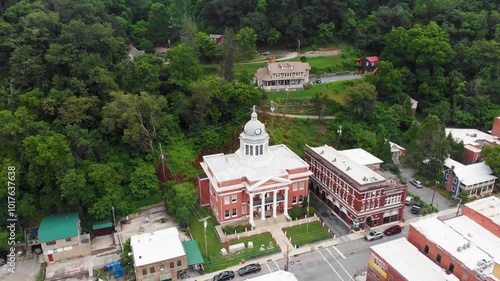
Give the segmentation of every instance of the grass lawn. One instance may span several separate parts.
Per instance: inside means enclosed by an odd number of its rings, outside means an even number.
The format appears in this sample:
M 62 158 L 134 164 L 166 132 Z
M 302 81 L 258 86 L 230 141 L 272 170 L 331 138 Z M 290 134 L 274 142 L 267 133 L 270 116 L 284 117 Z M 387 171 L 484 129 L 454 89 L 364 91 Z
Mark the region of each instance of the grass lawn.
M 205 261 L 205 272 L 214 272 L 240 263 L 242 259 L 246 260 L 260 256 L 281 251 L 269 233 L 243 238 L 239 240 L 230 241 L 226 246 L 222 244 L 217 237 L 214 227 L 217 223 L 212 212 L 209 207 L 199 207 L 197 213 L 203 216 L 208 215 L 212 217 L 208 220 L 207 233 L 207 240 L 208 256 L 205 251 L 203 222 L 199 222 L 199 216 L 193 215 L 189 226 L 193 239 L 197 241 L 199 247 Z M 252 241 L 254 245 L 254 249 L 246 249 L 237 253 L 229 253 L 225 256 L 220 255 L 220 251 L 223 246 L 226 247 L 233 244 L 244 243 L 248 246 L 248 241 Z M 266 245 L 266 251 L 260 251 L 260 245 Z
M 308 224 L 304 224 L 296 226 L 282 229 L 287 232 L 287 236 L 292 239 L 291 242 L 294 245 L 303 245 L 315 242 L 321 240 L 330 238 L 331 234 L 324 228 L 320 222 L 316 221 Z
M 318 93 L 325 93 L 330 98 L 340 103 L 341 104 L 345 104 L 347 97 L 343 94 L 344 90 L 350 86 L 355 85 L 364 81 L 363 79 L 355 79 L 357 80 L 338 81 L 338 82 L 319 84 L 313 84 L 312 87 L 307 89 L 303 91 L 291 91 L 287 94 L 289 99 L 311 99 Z M 267 94 L 267 98 L 276 102 L 285 106 L 287 93 L 285 92 L 273 92 Z

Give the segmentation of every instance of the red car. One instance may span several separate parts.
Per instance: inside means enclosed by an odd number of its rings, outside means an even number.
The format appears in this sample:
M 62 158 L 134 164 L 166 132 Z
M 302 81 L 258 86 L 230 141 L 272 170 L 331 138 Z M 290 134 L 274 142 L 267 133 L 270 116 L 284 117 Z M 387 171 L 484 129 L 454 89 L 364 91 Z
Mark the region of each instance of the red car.
M 384 233 L 385 235 L 389 236 L 403 232 L 402 231 L 402 230 L 401 226 L 397 225 L 395 225 L 385 230 Z

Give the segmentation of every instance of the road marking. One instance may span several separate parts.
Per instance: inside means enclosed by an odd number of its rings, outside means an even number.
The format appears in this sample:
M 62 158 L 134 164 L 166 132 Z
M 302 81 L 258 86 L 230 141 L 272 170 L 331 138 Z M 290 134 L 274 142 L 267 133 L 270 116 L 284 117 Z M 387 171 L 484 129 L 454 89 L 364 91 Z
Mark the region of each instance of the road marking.
M 332 247 L 343 259 L 347 259 L 346 258 L 343 254 L 336 246 L 332 246 Z
M 272 261 L 277 265 L 275 266 L 279 269 L 277 270 L 280 270 L 280 267 L 279 266 L 275 260 Z
M 346 273 L 349 276 L 349 280 L 352 280 L 352 278 L 350 274 L 343 266 L 330 251 L 326 248 L 325 249 L 335 260 L 341 267 Z
M 338 273 L 335 269 L 326 258 L 320 251 L 319 248 L 317 251 L 323 258 L 332 269 L 337 275 L 340 279 L 340 280 L 344 281 L 344 280 Z
M 267 262 L 266 265 L 271 273 L 272 272 L 273 272 L 269 266 L 269 264 Z

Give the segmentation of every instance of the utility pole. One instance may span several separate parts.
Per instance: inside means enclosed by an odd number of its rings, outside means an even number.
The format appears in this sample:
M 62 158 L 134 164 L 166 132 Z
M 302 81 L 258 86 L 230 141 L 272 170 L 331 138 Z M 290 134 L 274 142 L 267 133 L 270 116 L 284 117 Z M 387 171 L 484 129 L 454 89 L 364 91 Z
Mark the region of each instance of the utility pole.
M 113 227 L 116 232 L 116 222 L 115 217 L 114 206 L 112 206 L 112 210 L 113 220 Z
M 271 101 L 271 105 L 270 109 L 272 113 L 271 114 L 272 121 L 271 128 L 274 129 L 273 122 L 274 124 L 274 112 L 276 108 L 274 107 L 274 103 L 275 102 Z
M 456 216 L 460 215 L 459 214 L 460 207 L 462 200 L 461 198 L 455 198 L 459 200 L 459 202 L 457 206 L 457 209 Z
M 338 131 L 337 129 L 338 138 L 337 149 L 340 149 L 340 138 L 342 135 L 342 127 L 340 124 Z
M 307 204 L 308 202 L 307 207 L 307 217 L 308 215 L 307 229 L 306 233 L 308 233 L 309 223 L 310 220 L 309 215 L 310 199 L 310 189 L 308 189 Z
M 207 241 L 206 234 L 207 224 L 208 226 L 207 220 L 211 217 L 209 216 L 204 218 L 203 218 L 199 220 L 200 222 L 203 221 L 204 231 L 205 248 L 205 252 L 207 257 L 209 258 L 208 252 Z
M 433 193 L 431 202 L 431 206 L 433 206 L 433 203 L 434 199 L 437 186 L 439 183 L 439 181 L 435 181 L 435 183 Z
M 300 57 L 300 41 L 301 40 L 297 39 L 298 43 L 298 53 Z

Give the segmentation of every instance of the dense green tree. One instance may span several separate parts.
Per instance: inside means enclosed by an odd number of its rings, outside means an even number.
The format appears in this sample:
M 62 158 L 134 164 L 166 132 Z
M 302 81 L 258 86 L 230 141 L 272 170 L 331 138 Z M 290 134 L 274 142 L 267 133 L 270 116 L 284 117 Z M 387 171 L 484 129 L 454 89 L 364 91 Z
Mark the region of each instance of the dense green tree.
M 195 38 L 196 49 L 198 58 L 203 62 L 210 62 L 214 60 L 216 58 L 217 54 L 217 47 L 216 42 L 209 37 L 209 35 L 203 32 L 197 32 Z
M 148 37 L 151 42 L 157 46 L 164 45 L 168 43 L 170 36 L 169 28 L 172 24 L 170 21 L 170 16 L 167 8 L 164 4 L 160 3 L 153 3 L 150 7 L 148 16 L 147 27 L 148 27 L 147 31 Z
M 270 28 L 268 32 L 267 43 L 271 45 L 276 45 L 280 40 L 282 36 L 281 35 L 280 30 L 279 32 L 276 28 L 272 27 L 273 28 Z
M 425 118 L 417 132 L 414 140 L 413 149 L 410 154 L 410 158 L 412 159 L 412 165 L 416 168 L 419 173 L 428 178 L 434 178 L 435 173 L 442 167 L 450 149 L 447 141 L 443 124 L 437 116 L 433 115 L 430 115 Z
M 166 206 L 169 213 L 173 215 L 177 223 L 183 226 L 187 225 L 192 215 L 192 211 L 195 207 L 195 201 L 196 203 L 198 198 L 196 190 L 192 183 L 182 183 L 180 184 L 175 184 L 168 192 L 165 197 Z
M 317 28 L 317 32 L 318 40 L 320 44 L 326 44 L 331 43 L 335 40 L 334 39 L 335 24 L 332 22 L 329 23 L 323 23 L 319 24 Z
M 148 152 L 154 154 L 154 144 L 159 126 L 165 115 L 164 111 L 167 107 L 167 102 L 165 98 L 161 96 L 155 96 L 145 93 L 141 93 L 140 95 L 126 94 L 119 92 L 115 92 L 111 94 L 113 101 L 107 104 L 103 109 L 103 117 L 102 125 L 112 133 L 120 132 L 122 141 L 135 151 Z
M 371 84 L 366 83 L 362 83 L 348 88 L 345 91 L 345 92 L 349 98 L 348 103 L 350 110 L 350 114 L 355 118 L 359 120 L 368 121 L 372 119 L 375 112 L 376 107 L 377 93 L 375 86 Z
M 182 44 L 177 45 L 169 50 L 168 55 L 170 62 L 168 66 L 168 70 L 170 75 L 168 82 L 169 83 L 178 87 L 182 88 L 186 88 L 191 82 L 201 78 L 202 70 L 198 60 L 195 55 L 193 49 L 181 43 Z
M 257 35 L 253 28 L 245 27 L 243 28 L 242 28 L 236 33 L 235 37 L 235 41 L 237 42 L 240 49 L 240 52 L 243 58 L 252 58 L 256 51 Z
M 155 168 L 151 164 L 147 164 L 143 162 L 139 162 L 134 171 L 130 176 L 130 182 L 129 186 L 130 190 L 134 196 L 138 199 L 143 199 L 156 194 L 159 192 L 159 184 L 158 179 L 155 173 Z
M 232 81 L 234 78 L 234 65 L 236 58 L 238 55 L 238 44 L 236 41 L 236 37 L 232 29 L 226 29 L 224 33 L 225 40 L 222 42 L 221 55 L 222 60 L 221 61 L 222 75 L 226 81 Z

